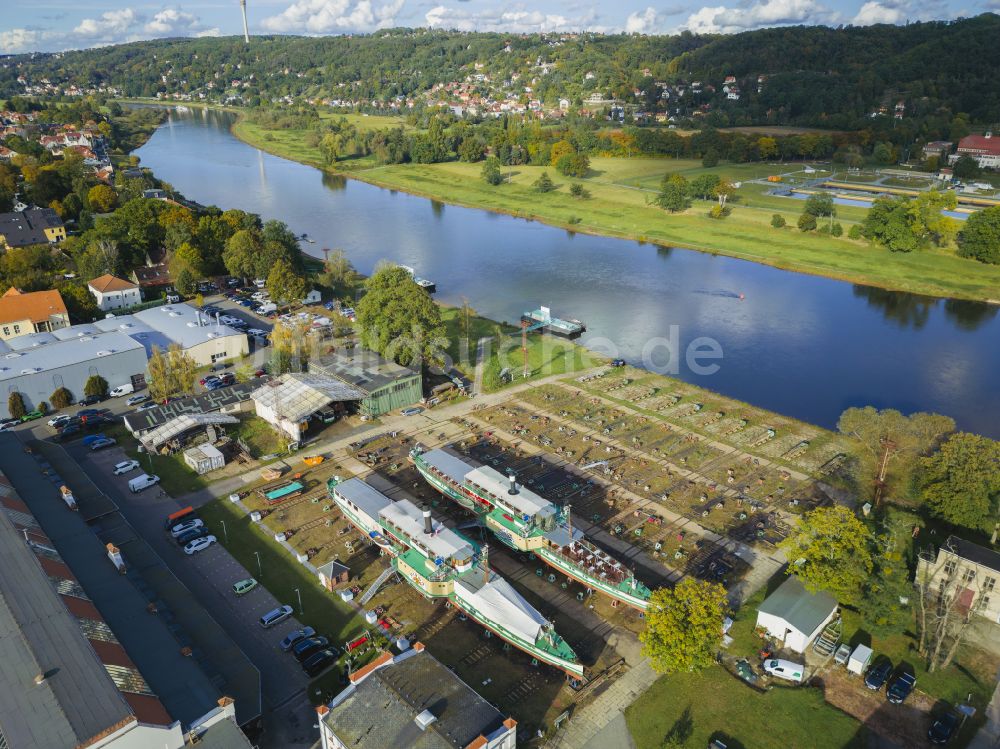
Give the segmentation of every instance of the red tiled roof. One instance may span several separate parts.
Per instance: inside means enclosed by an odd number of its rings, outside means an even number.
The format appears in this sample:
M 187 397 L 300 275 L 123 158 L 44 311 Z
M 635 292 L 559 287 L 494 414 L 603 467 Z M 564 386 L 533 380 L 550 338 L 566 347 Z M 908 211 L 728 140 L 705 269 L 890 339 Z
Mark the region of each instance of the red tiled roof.
M 60 294 L 57 290 L 50 290 L 22 293 L 12 287 L 0 298 L 0 322 L 12 322 L 29 319 L 34 323 L 46 321 L 53 315 L 67 316 L 68 312 Z
M 959 141 L 958 148 L 958 152 L 970 151 L 1000 156 L 1000 136 L 969 135 L 963 138 Z
M 91 280 L 88 285 L 96 291 L 103 293 L 133 289 L 137 287 L 136 283 L 118 278 L 110 274 L 105 274 Z

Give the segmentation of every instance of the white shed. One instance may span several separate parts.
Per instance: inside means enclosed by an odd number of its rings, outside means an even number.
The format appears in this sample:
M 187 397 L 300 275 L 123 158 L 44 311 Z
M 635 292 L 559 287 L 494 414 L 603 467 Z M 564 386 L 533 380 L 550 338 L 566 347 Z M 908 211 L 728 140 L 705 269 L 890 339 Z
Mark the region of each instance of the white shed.
M 848 671 L 861 676 L 867 668 L 873 656 L 873 649 L 860 643 L 854 650 L 849 659 L 847 665 Z
M 206 443 L 189 449 L 184 452 L 184 459 L 186 464 L 198 474 L 203 474 L 221 468 L 225 465 L 225 459 L 222 453 L 216 448 L 210 444 Z
M 770 636 L 782 641 L 784 647 L 802 654 L 809 644 L 832 619 L 837 609 L 837 602 L 831 595 L 823 591 L 810 593 L 796 576 L 790 576 L 770 595 L 764 601 L 758 608 L 757 627 L 763 628 Z

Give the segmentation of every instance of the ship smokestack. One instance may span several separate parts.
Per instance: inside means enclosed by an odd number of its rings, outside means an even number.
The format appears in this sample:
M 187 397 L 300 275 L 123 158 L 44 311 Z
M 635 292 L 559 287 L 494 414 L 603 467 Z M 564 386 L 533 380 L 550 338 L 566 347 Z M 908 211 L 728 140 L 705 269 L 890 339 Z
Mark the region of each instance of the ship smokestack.
M 424 524 L 424 533 L 430 536 L 433 532 L 433 526 L 432 522 L 431 511 L 428 505 L 424 504 L 422 509 Z
M 518 487 L 516 479 L 516 474 L 512 471 L 508 471 L 509 487 L 509 494 L 518 494 Z

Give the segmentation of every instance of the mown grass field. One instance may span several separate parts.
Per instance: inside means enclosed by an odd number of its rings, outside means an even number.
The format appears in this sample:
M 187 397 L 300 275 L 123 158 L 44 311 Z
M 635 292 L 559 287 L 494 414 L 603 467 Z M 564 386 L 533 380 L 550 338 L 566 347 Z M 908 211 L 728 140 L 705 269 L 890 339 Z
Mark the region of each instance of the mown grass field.
M 799 231 L 793 227 L 803 205 L 799 200 L 764 195 L 765 185 L 745 185 L 732 203 L 733 215 L 721 221 L 707 217 L 711 202 L 698 201 L 684 213 L 669 214 L 651 204 L 664 173 L 678 172 L 689 178 L 708 171 L 739 181 L 798 171 L 798 165 L 726 164 L 709 170 L 692 160 L 594 158 L 589 176 L 582 181 L 593 197 L 578 201 L 568 193 L 570 181 L 549 167 L 517 166 L 505 171 L 510 180 L 494 188 L 481 180 L 481 165 L 455 162 L 426 165 L 375 166 L 370 158 L 341 161 L 336 168 L 363 181 L 452 203 L 530 218 L 581 232 L 629 238 L 732 256 L 781 268 L 902 291 L 970 299 L 1000 300 L 1000 268 L 957 257 L 951 251 L 931 250 L 895 255 L 864 242 Z M 306 145 L 303 131 L 266 132 L 242 120 L 233 132 L 248 143 L 283 157 L 324 168 L 319 150 Z M 837 211 L 845 230 L 864 215 L 865 209 L 840 206 Z M 531 185 L 546 170 L 559 189 L 540 195 Z M 769 224 L 773 213 L 781 213 L 790 226 L 774 230 Z

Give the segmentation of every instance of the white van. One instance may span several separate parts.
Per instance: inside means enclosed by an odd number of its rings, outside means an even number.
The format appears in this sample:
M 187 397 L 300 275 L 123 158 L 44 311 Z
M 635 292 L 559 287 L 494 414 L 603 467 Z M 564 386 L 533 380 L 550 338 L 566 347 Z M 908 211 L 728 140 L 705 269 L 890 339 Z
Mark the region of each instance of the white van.
M 770 675 L 798 683 L 802 682 L 804 675 L 804 665 L 799 664 L 783 659 L 766 659 L 763 664 L 763 670 Z
M 256 310 L 257 314 L 262 315 L 267 315 L 277 311 L 277 305 L 273 302 L 270 301 L 263 304 Z
M 118 397 L 134 393 L 134 385 L 132 383 L 120 385 L 112 389 L 109 393 L 110 397 Z
M 128 481 L 129 488 L 133 493 L 137 493 L 157 484 L 161 479 L 157 476 L 143 473 L 139 476 Z

